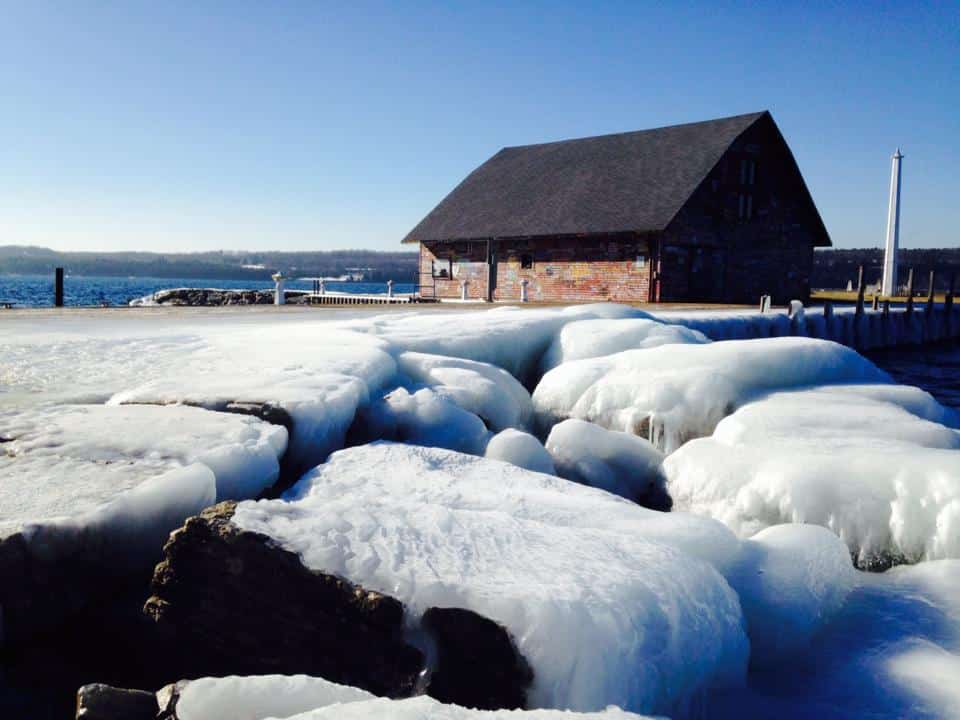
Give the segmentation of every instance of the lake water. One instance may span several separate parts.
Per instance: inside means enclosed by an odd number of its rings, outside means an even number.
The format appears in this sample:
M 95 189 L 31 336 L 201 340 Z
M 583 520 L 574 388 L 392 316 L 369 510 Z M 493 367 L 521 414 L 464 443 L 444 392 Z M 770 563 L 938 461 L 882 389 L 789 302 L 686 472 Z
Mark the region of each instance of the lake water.
M 66 306 L 125 306 L 130 300 L 148 295 L 159 290 L 184 287 L 189 288 L 255 289 L 272 289 L 276 286 L 272 280 L 243 280 L 192 278 L 106 277 L 84 277 L 66 276 L 64 283 L 64 302 Z M 54 276 L 23 275 L 19 276 L 0 276 L 0 304 L 11 304 L 15 307 L 51 307 L 54 303 Z M 386 283 L 342 282 L 327 281 L 326 286 L 327 290 L 360 294 L 373 294 L 386 293 Z M 292 290 L 312 290 L 312 279 L 289 279 L 285 288 Z M 411 283 L 394 283 L 394 291 L 400 294 L 414 292 L 415 286 Z

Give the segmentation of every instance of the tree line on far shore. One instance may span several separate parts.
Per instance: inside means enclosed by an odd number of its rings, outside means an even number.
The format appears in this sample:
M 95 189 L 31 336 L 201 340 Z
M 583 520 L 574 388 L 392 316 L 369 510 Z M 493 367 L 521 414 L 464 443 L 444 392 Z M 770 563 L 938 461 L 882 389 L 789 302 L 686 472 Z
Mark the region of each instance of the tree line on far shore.
M 25 246 L 0 246 L 0 274 L 52 274 L 55 267 L 64 267 L 69 274 L 81 276 L 115 276 L 265 280 L 278 270 L 291 277 L 332 277 L 349 276 L 371 282 L 417 282 L 418 253 L 409 251 L 387 251 L 353 250 L 287 252 L 275 251 L 220 251 L 189 253 L 111 252 L 60 252 L 45 248 Z M 845 288 L 848 282 L 856 283 L 858 267 L 864 265 L 866 284 L 878 283 L 882 271 L 883 251 L 878 248 L 860 249 L 829 249 L 815 252 L 811 287 L 816 288 Z M 929 271 L 936 271 L 936 290 L 946 290 L 952 273 L 960 274 L 960 248 L 902 249 L 899 256 L 901 283 L 905 283 L 908 269 L 914 268 L 915 287 L 926 288 Z

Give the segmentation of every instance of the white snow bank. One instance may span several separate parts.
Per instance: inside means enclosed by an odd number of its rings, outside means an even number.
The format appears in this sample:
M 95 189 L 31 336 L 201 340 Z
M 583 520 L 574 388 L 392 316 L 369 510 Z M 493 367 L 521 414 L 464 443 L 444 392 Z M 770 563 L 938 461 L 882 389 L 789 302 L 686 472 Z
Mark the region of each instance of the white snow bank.
M 828 530 L 812 525 L 785 524 L 771 527 L 745 541 L 740 559 L 727 578 L 738 593 L 746 620 L 751 646 L 751 665 L 765 667 L 788 660 L 808 649 L 811 637 L 833 618 L 854 586 L 856 573 L 851 563 L 849 553 L 844 543 Z
M 415 352 L 405 352 L 397 356 L 398 370 L 414 383 L 430 386 L 439 394 L 449 398 L 461 407 L 477 415 L 487 423 L 491 430 L 498 431 L 508 428 L 526 429 L 530 424 L 533 410 L 529 393 L 516 379 L 504 370 L 487 363 Z
M 391 440 L 417 445 L 444 448 L 475 455 L 483 455 L 490 435 L 483 422 L 478 416 L 462 408 L 454 401 L 430 388 L 423 388 L 412 394 L 401 386 L 360 412 L 356 429 L 358 441 Z
M 489 711 L 470 709 L 454 705 L 442 704 L 426 696 L 400 700 L 392 700 L 384 698 L 369 701 L 329 706 L 291 717 L 285 720 L 369 720 L 387 718 L 391 720 L 644 720 L 650 716 L 642 716 L 613 707 L 597 712 L 580 713 L 553 710 L 511 711 L 507 710 Z
M 355 687 L 337 684 L 321 678 L 302 675 L 288 676 L 278 675 L 250 676 L 208 677 L 188 681 L 181 690 L 176 709 L 179 720 L 263 720 L 271 717 L 282 718 L 329 705 L 337 705 L 375 699 L 374 695 Z
M 248 416 L 220 413 L 187 407 L 125 406 L 120 407 L 69 405 L 0 412 L 0 436 L 6 439 L 0 459 L 0 524 L 78 515 L 94 510 L 127 491 L 169 471 L 200 463 L 210 470 L 215 481 L 211 499 L 252 498 L 278 480 L 280 458 L 286 448 L 287 430 Z
M 721 564 L 736 555 L 736 540 L 719 526 L 689 516 L 657 513 L 598 490 L 507 464 L 436 449 L 383 443 L 340 451 L 294 486 L 288 500 L 240 503 L 233 521 L 242 528 L 269 535 L 285 548 L 298 553 L 307 566 L 336 574 L 404 601 L 415 617 L 430 606 L 467 607 L 506 626 L 536 673 L 530 697 L 533 706 L 591 710 L 614 703 L 633 710 L 683 713 L 706 688 L 742 680 L 748 651 L 737 597 L 714 568 L 677 548 L 692 548 Z
M 712 437 L 693 440 L 668 457 L 663 465 L 674 506 L 719 519 L 745 538 L 768 526 L 786 522 L 810 523 L 825 526 L 837 534 L 864 565 L 960 556 L 960 433 L 914 414 L 919 412 L 942 420 L 952 416 L 922 391 L 905 386 L 831 386 L 776 394 L 747 405 L 719 423 Z
M 544 355 L 541 366 L 545 372 L 565 362 L 608 355 L 631 349 L 647 349 L 668 344 L 697 344 L 711 342 L 703 334 L 680 325 L 666 324 L 648 317 L 638 318 L 581 320 L 566 324 L 560 331 Z
M 490 439 L 485 452 L 485 458 L 504 461 L 525 469 L 546 474 L 556 474 L 551 456 L 537 438 L 527 433 L 513 429 L 506 429 L 497 434 Z
M 559 475 L 569 480 L 605 490 L 656 509 L 670 509 L 664 486 L 664 478 L 660 470 L 664 455 L 645 439 L 622 432 L 612 431 L 582 420 L 568 419 L 554 426 L 545 444 Z
M 546 373 L 532 395 L 540 429 L 545 430 L 560 420 L 571 417 L 586 420 L 607 428 L 644 436 L 669 453 L 689 439 L 710 434 L 722 418 L 755 396 L 771 390 L 826 383 L 889 382 L 888 376 L 853 350 L 831 342 L 804 338 L 781 338 L 682 345 L 667 345 L 645 350 L 629 350 L 609 356 L 568 362 Z

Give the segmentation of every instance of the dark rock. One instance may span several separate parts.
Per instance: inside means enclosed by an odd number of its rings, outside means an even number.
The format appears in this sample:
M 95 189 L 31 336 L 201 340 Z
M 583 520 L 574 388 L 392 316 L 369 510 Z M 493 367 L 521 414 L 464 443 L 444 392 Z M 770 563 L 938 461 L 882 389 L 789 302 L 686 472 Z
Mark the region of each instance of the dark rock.
M 359 687 L 380 695 L 405 696 L 412 692 L 424 662 L 422 653 L 402 639 L 404 607 L 397 600 L 366 590 L 343 579 L 306 568 L 297 555 L 281 548 L 265 536 L 241 530 L 230 522 L 237 504 L 228 502 L 211 507 L 173 533 L 164 549 L 164 560 L 156 567 L 144 611 L 152 618 L 175 652 L 180 677 L 239 674 L 304 673 Z
M 77 707 L 76 716 L 77 720 L 155 720 L 159 709 L 157 699 L 154 694 L 138 690 L 121 689 L 102 684 L 91 684 L 81 687 L 77 694 Z
M 432 635 L 437 647 L 437 667 L 432 672 L 426 694 L 440 701 L 480 709 L 522 708 L 526 706 L 527 691 L 533 679 L 532 669 L 517 649 L 509 633 L 503 626 L 467 609 L 433 607 L 423 615 L 423 627 Z

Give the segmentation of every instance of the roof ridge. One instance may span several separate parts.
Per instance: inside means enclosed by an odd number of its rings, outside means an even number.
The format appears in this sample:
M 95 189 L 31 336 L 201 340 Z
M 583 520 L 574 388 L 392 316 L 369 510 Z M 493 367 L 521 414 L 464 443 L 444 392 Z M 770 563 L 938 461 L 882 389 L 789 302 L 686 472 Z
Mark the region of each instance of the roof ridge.
M 677 128 L 706 125 L 734 120 L 751 118 L 755 121 L 770 113 L 768 109 L 754 112 L 721 117 L 704 120 L 687 122 L 641 129 L 599 134 L 595 135 L 574 137 L 537 143 L 503 146 L 500 151 L 524 148 L 528 148 L 606 138 L 639 134 Z

